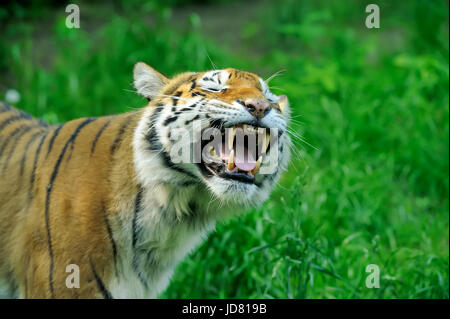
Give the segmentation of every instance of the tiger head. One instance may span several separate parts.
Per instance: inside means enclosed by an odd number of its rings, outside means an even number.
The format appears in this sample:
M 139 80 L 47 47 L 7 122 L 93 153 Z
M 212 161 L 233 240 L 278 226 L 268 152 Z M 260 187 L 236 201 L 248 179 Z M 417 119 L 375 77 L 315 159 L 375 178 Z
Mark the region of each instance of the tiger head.
M 150 185 L 156 181 L 186 185 L 196 184 L 201 186 L 221 201 L 237 206 L 256 206 L 265 201 L 279 178 L 281 172 L 286 169 L 289 158 L 290 139 L 287 133 L 287 126 L 289 118 L 289 107 L 287 97 L 274 95 L 263 80 L 255 74 L 230 68 L 203 72 L 193 72 L 183 73 L 170 79 L 144 63 L 140 62 L 134 66 L 134 85 L 137 93 L 145 97 L 149 102 L 135 132 L 134 143 L 134 160 L 140 182 Z

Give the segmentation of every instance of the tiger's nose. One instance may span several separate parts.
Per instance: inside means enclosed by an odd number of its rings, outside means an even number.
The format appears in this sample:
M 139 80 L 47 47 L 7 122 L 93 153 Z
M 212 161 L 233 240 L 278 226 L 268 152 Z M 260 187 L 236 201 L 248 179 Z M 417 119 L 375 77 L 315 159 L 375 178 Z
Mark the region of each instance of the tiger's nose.
M 271 107 L 269 102 L 265 100 L 247 99 L 246 99 L 244 104 L 248 111 L 254 116 L 258 118 L 262 118 L 263 117 L 270 111 Z

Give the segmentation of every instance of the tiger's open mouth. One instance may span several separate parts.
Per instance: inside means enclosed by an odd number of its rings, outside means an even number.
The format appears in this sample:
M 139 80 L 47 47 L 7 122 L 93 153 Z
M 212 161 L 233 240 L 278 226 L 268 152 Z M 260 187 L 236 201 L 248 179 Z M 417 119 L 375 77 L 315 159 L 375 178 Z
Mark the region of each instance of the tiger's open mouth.
M 270 149 L 270 130 L 266 128 L 258 127 L 246 124 L 239 124 L 225 129 L 221 124 L 218 128 L 211 127 L 204 130 L 213 129 L 210 133 L 210 139 L 202 140 L 202 162 L 199 164 L 204 174 L 213 175 L 223 178 L 236 180 L 247 183 L 255 183 L 255 176 L 259 170 L 264 157 L 267 155 Z

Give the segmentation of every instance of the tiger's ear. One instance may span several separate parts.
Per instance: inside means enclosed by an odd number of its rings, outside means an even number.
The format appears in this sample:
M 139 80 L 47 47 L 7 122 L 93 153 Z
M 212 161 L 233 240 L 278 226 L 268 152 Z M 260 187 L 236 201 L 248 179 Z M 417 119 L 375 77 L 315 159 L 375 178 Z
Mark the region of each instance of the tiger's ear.
M 159 93 L 164 86 L 169 82 L 168 78 L 154 69 L 148 65 L 142 62 L 139 62 L 135 64 L 133 72 L 134 82 L 134 86 L 138 94 L 143 96 L 149 100 L 150 100 Z

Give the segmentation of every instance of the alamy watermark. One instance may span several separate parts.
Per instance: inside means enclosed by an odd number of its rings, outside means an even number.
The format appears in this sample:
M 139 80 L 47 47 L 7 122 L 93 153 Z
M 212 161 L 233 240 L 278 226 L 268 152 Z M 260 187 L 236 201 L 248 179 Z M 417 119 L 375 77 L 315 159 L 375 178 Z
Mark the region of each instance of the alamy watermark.
M 365 24 L 365 26 L 370 29 L 375 28 L 380 28 L 380 9 L 378 5 L 376 4 L 370 4 L 366 6 L 365 12 L 370 14 L 366 17 Z
M 78 265 L 74 264 L 70 264 L 66 266 L 66 273 L 70 273 L 66 278 L 66 287 L 70 289 L 76 288 L 80 288 L 80 269 Z
M 80 9 L 78 5 L 76 4 L 70 4 L 66 6 L 65 11 L 65 12 L 70 14 L 67 16 L 65 21 L 66 27 L 71 29 L 74 28 L 80 28 Z
M 370 274 L 366 277 L 365 286 L 370 289 L 376 288 L 380 288 L 380 270 L 378 265 L 374 264 L 369 264 L 368 266 L 367 264 L 365 271 Z

